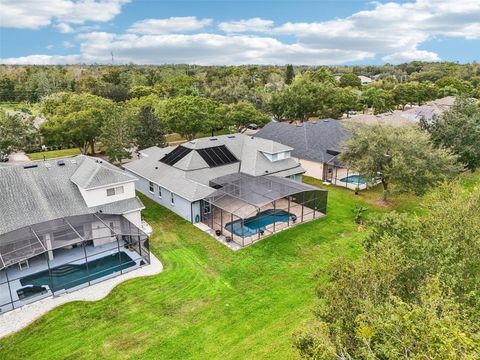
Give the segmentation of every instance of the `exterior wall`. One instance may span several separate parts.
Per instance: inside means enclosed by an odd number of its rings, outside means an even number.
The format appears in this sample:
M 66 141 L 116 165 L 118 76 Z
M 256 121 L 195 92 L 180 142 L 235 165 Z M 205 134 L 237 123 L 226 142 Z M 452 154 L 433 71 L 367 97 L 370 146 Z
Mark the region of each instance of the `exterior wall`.
M 323 164 L 318 162 L 296 158 L 294 158 L 295 160 L 301 164 L 301 165 L 306 171 L 304 175 L 312 177 L 321 180 L 323 180 Z
M 152 194 L 149 189 L 149 180 L 148 180 L 136 174 L 132 173 L 131 174 L 139 179 L 135 183 L 136 189 L 140 192 L 154 201 L 174 212 L 186 220 L 191 221 L 192 219 L 191 202 L 175 194 L 174 195 L 174 203 L 172 206 L 171 199 L 171 192 L 166 189 L 161 187 L 162 197 L 159 197 L 159 185 L 154 183 L 154 193 Z M 199 204 L 198 206 L 198 212 L 199 210 Z
M 97 206 L 135 197 L 135 185 L 134 181 L 115 185 L 110 185 L 103 187 L 95 189 L 89 190 L 79 189 L 88 207 L 92 207 Z M 107 189 L 114 187 L 124 186 L 124 192 L 125 193 L 111 196 L 107 196 Z

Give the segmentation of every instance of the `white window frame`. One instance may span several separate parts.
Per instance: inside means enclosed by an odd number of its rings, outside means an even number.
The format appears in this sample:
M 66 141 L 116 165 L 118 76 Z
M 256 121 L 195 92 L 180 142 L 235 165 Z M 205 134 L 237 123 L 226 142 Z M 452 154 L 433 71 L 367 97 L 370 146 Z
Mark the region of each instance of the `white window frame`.
M 122 194 L 124 193 L 124 186 L 120 186 L 112 188 L 107 188 L 106 190 L 107 194 L 107 197 L 109 197 Z M 113 190 L 113 194 L 112 192 Z
M 159 185 L 158 187 L 158 197 L 161 198 L 162 198 L 162 189 Z
M 174 206 L 175 205 L 174 194 L 175 193 L 171 192 L 171 205 Z
M 153 194 L 154 194 L 154 183 L 150 181 L 149 182 L 149 192 Z
M 115 195 L 115 188 L 107 188 L 106 191 L 107 197 L 110 197 Z

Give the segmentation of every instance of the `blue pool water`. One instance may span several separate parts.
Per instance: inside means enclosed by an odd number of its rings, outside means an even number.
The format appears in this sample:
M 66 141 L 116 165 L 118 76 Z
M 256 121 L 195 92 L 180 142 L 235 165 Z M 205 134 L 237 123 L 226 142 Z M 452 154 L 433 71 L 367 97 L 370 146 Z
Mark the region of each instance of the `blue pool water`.
M 136 263 L 124 252 L 110 255 L 85 263 L 77 265 L 71 264 L 62 265 L 57 267 L 51 268 L 51 280 L 48 270 L 33 274 L 20 279 L 22 286 L 30 285 L 37 286 L 44 286 L 48 285 L 52 291 L 57 291 L 63 289 L 69 289 L 85 283 L 111 274 L 118 271 L 134 266 Z
M 367 182 L 367 180 L 357 175 L 353 175 L 340 179 L 340 181 L 348 183 L 361 184 L 366 184 Z
M 225 229 L 238 236 L 245 237 L 250 236 L 256 234 L 261 230 L 265 230 L 267 226 L 273 224 L 275 218 L 275 222 L 288 222 L 289 216 L 291 220 L 293 218 L 297 219 L 295 215 L 283 210 L 275 210 L 271 209 L 261 212 L 253 217 L 248 218 L 244 220 L 243 229 L 243 235 L 242 232 L 242 225 L 241 220 L 237 220 L 233 222 L 230 222 L 225 225 Z

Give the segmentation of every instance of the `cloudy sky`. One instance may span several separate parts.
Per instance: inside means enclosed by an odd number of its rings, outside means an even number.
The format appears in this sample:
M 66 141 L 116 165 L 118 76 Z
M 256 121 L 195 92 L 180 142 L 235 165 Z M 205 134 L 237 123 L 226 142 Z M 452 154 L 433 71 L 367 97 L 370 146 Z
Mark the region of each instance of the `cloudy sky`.
M 344 0 L 79 0 L 0 0 L 0 63 L 25 64 L 112 63 L 112 53 L 115 63 L 160 64 L 170 63 L 213 64 L 306 64 L 317 65 L 398 63 L 414 60 L 467 62 L 480 60 L 480 0 L 403 0 L 382 1 Z

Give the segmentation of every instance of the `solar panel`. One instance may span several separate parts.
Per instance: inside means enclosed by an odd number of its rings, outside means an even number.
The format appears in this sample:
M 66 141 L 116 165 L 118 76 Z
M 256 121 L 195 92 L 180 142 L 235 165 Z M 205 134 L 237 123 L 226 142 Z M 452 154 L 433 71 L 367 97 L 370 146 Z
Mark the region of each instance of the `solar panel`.
M 179 161 L 192 151 L 192 149 L 181 146 L 176 147 L 174 150 L 167 154 L 166 154 L 162 159 L 158 160 L 168 165 L 173 165 Z
M 239 161 L 230 151 L 225 145 L 218 146 L 202 149 L 197 150 L 199 154 L 205 161 L 210 167 L 220 166 L 232 163 Z

